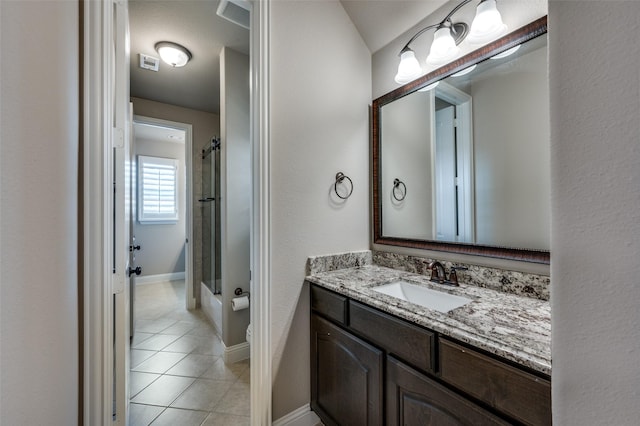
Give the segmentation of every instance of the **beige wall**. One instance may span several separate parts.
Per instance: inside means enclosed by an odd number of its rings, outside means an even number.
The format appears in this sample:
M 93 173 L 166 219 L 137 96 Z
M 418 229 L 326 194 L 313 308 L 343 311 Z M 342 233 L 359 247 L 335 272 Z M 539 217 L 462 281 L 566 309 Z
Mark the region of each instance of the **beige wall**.
M 303 285 L 307 256 L 369 248 L 369 129 L 368 106 L 371 99 L 370 54 L 339 1 L 318 1 L 277 1 L 272 3 L 271 19 L 271 186 L 270 190 L 272 250 L 271 302 L 273 370 L 273 419 L 278 418 L 310 402 L 309 330 L 309 296 L 307 286 Z M 352 179 L 355 187 L 351 197 L 343 203 L 332 194 L 335 176 L 340 170 Z
M 0 1 L 0 75 L 0 204 L 0 422 L 4 425 L 77 425 L 80 396 L 78 383 L 79 369 L 78 276 L 82 260 L 78 252 L 79 162 L 79 56 L 78 3 L 54 1 Z
M 491 72 L 486 76 L 479 75 L 469 90 L 473 100 L 473 133 L 475 172 L 475 192 L 476 242 L 480 244 L 550 250 L 550 205 L 549 102 L 547 48 L 541 48 L 518 58 L 507 73 Z
M 139 155 L 178 159 L 178 223 L 166 224 L 141 224 L 137 219 L 137 212 L 134 212 L 135 216 L 134 234 L 136 238 L 136 244 L 141 244 L 141 250 L 137 252 L 135 266 L 142 266 L 142 276 L 185 272 L 186 204 L 185 144 L 165 141 L 136 138 L 134 144 L 135 148 L 136 162 Z
M 249 57 L 232 49 L 226 47 L 222 49 L 220 60 L 221 90 L 221 167 L 220 175 L 222 200 L 221 205 L 221 245 L 223 317 L 222 322 L 223 341 L 226 346 L 237 345 L 246 342 L 246 330 L 250 320 L 250 309 L 234 312 L 231 308 L 231 301 L 235 296 L 234 289 L 239 288 L 249 292 L 250 270 L 250 204 L 252 189 L 251 180 L 250 124 Z
M 549 5 L 552 189 L 552 287 L 553 423 L 559 425 L 636 425 L 640 416 L 639 392 L 640 386 L 640 168 L 640 81 L 638 74 L 640 51 L 640 33 L 611 31 L 612 27 L 637 29 L 640 21 L 640 1 L 595 2 L 552 0 Z
M 149 117 L 162 119 L 184 123 L 192 125 L 192 185 L 193 203 L 192 207 L 193 219 L 192 228 L 193 226 L 194 243 L 192 247 L 193 256 L 194 295 L 199 302 L 200 290 L 200 283 L 202 279 L 202 250 L 201 241 L 199 237 L 202 233 L 202 222 L 203 206 L 197 200 L 203 196 L 202 189 L 202 163 L 201 152 L 203 147 L 208 144 L 213 136 L 220 135 L 220 118 L 217 114 L 180 107 L 139 98 L 132 97 L 134 114 Z
M 381 113 L 381 138 L 384 142 L 380 151 L 381 163 L 385 163 L 381 173 L 381 193 L 383 236 L 406 238 L 433 239 L 432 208 L 432 200 L 430 188 L 432 188 L 431 127 L 431 92 L 416 92 L 384 106 Z M 393 182 L 397 177 L 406 185 L 406 198 L 402 201 L 398 201 L 392 196 Z M 399 189 L 396 194 L 401 197 Z

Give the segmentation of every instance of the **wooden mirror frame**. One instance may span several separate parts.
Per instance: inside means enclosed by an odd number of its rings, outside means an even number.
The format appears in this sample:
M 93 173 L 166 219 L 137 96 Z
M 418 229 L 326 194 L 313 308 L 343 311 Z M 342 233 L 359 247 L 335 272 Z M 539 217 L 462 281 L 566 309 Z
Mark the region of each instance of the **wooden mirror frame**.
M 373 218 L 374 244 L 388 245 L 489 257 L 544 264 L 550 264 L 550 251 L 536 250 L 453 242 L 446 242 L 393 237 L 386 237 L 382 235 L 382 205 L 380 200 L 381 174 L 379 170 L 380 164 L 381 135 L 380 128 L 380 115 L 381 107 L 426 86 L 511 48 L 547 33 L 547 17 L 545 16 L 491 43 L 386 94 L 374 100 L 372 104 L 372 120 L 371 143 L 372 154 Z

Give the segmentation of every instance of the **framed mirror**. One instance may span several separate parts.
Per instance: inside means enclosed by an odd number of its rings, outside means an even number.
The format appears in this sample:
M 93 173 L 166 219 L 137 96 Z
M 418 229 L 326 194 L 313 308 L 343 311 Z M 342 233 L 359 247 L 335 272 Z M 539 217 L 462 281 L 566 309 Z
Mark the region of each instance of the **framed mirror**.
M 372 162 L 374 243 L 484 256 L 548 264 L 550 231 L 549 100 L 547 60 L 547 19 L 544 17 L 455 61 L 374 100 L 372 107 Z

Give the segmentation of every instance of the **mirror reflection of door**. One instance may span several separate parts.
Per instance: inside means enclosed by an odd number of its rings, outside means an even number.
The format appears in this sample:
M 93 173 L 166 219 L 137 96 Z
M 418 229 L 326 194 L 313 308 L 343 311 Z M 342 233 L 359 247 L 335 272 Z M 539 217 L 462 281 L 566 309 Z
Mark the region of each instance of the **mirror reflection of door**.
M 433 125 L 433 178 L 434 234 L 437 240 L 456 242 L 474 242 L 473 181 L 472 177 L 473 157 L 473 150 L 471 120 L 471 96 L 445 83 L 441 83 L 433 92 L 432 99 Z

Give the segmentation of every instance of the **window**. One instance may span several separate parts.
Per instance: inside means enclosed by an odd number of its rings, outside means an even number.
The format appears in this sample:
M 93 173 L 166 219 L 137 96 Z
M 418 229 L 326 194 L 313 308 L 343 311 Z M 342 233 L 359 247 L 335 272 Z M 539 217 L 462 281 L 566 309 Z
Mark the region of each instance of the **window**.
M 141 223 L 162 223 L 166 224 L 177 223 L 178 219 L 178 210 L 177 177 L 178 161 L 174 159 L 138 155 L 138 221 Z

